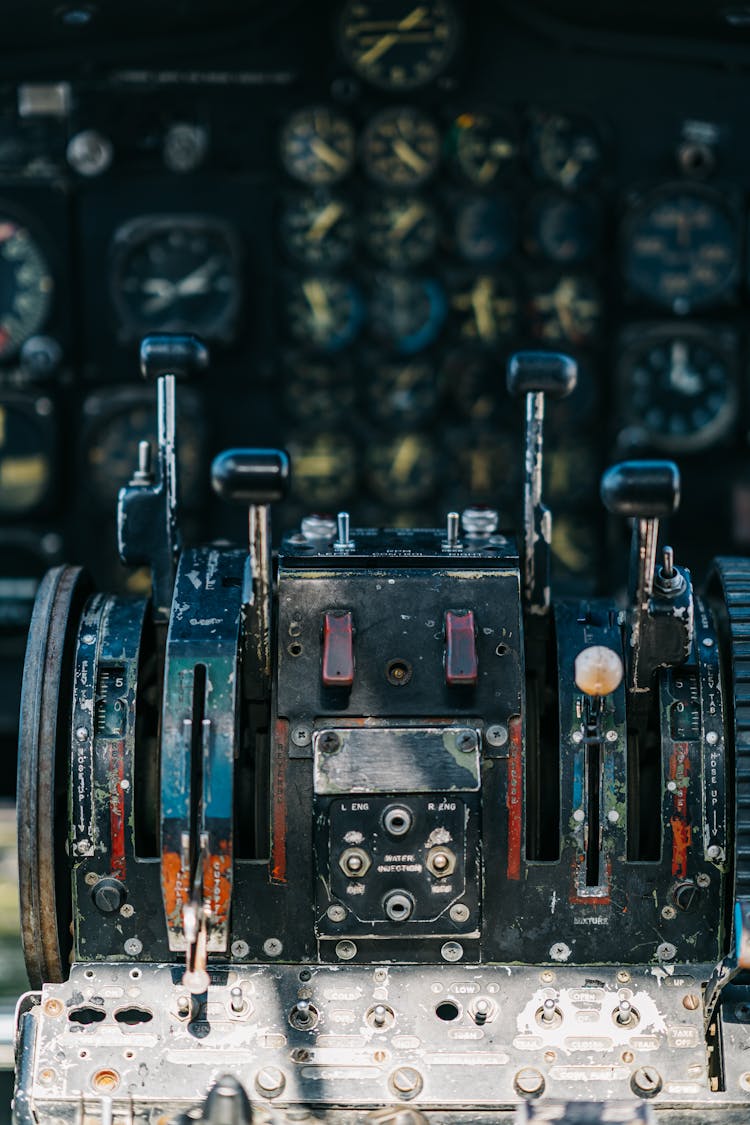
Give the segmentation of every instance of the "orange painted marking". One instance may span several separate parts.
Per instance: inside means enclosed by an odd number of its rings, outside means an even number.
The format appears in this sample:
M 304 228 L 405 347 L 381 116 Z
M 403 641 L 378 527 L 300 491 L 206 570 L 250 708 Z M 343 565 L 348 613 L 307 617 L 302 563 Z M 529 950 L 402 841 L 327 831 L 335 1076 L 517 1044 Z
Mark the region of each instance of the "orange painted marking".
M 522 794 L 523 776 L 523 761 L 522 728 L 520 716 L 511 717 L 508 725 L 510 751 L 508 761 L 508 769 L 506 802 L 508 817 L 507 879 L 520 880 L 522 835 L 523 798 Z
M 270 872 L 272 883 L 287 883 L 287 853 L 286 846 L 287 824 L 287 799 L 286 786 L 287 752 L 289 728 L 288 720 L 278 719 L 275 725 L 271 769 L 271 796 L 272 812 Z

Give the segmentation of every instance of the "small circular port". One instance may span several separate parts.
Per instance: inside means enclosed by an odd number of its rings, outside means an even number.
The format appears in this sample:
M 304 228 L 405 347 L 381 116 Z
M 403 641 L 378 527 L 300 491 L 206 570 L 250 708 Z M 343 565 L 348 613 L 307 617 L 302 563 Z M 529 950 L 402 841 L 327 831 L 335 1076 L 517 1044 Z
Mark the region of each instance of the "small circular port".
M 384 910 L 387 917 L 392 921 L 398 923 L 406 922 L 412 915 L 414 908 L 414 902 L 411 895 L 404 891 L 397 890 L 389 893 L 384 900 Z
M 453 1021 L 459 1018 L 460 1014 L 460 1008 L 457 1002 L 451 999 L 447 999 L 442 1001 L 436 1006 L 435 1011 L 436 1017 L 442 1021 L 449 1022 Z
M 413 817 L 409 809 L 400 805 L 392 805 L 387 808 L 383 815 L 383 822 L 386 832 L 393 837 L 401 837 L 408 834 L 413 824 Z

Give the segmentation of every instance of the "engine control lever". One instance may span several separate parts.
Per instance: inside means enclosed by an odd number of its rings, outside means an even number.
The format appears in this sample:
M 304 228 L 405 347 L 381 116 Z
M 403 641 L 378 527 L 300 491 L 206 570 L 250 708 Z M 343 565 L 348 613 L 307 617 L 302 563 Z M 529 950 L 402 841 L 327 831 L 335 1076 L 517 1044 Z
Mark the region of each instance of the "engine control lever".
M 649 692 L 655 669 L 681 663 L 687 656 L 692 638 L 693 604 L 688 572 L 675 566 L 673 552 L 666 547 L 664 562 L 656 576 L 656 561 L 660 519 L 670 517 L 678 508 L 680 496 L 680 475 L 676 465 L 669 461 L 633 461 L 617 464 L 605 472 L 601 484 L 601 497 L 606 508 L 613 514 L 633 519 L 629 585 L 629 642 L 627 648 L 629 663 L 628 687 L 631 692 Z
M 542 502 L 543 468 L 543 430 L 545 398 L 562 399 L 574 390 L 577 379 L 577 364 L 571 357 L 558 353 L 535 351 L 522 351 L 510 356 L 507 369 L 507 383 L 510 393 L 517 397 L 525 395 L 526 401 L 524 491 L 523 505 L 524 547 L 524 588 L 527 607 L 532 613 L 543 614 L 548 612 L 550 605 L 550 567 L 551 513 Z
M 144 337 L 140 350 L 140 367 L 144 379 L 157 383 L 157 451 L 158 473 L 154 478 L 151 450 L 148 442 L 139 443 L 138 466 L 128 485 L 118 495 L 117 520 L 118 550 L 123 564 L 136 566 L 150 565 L 152 573 L 153 618 L 158 622 L 167 622 L 169 618 L 177 561 L 181 544 L 178 522 L 178 488 L 176 454 L 175 383 L 177 379 L 185 380 L 207 369 L 209 357 L 207 348 L 196 336 L 163 334 Z
M 288 455 L 279 449 L 229 449 L 215 458 L 211 471 L 212 484 L 215 492 L 227 502 L 249 507 L 249 579 L 244 600 L 252 619 L 248 631 L 252 649 L 248 654 L 251 670 L 259 676 L 264 695 L 271 678 L 271 628 L 272 574 L 270 505 L 286 498 L 290 482 L 290 463 Z

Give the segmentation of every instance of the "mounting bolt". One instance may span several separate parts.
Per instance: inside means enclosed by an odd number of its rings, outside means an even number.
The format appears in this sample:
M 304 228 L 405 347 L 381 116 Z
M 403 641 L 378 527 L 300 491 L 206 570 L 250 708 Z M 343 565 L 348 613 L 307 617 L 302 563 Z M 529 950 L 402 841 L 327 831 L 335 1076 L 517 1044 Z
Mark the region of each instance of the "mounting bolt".
M 477 738 L 475 732 L 466 730 L 459 733 L 456 738 L 456 746 L 459 751 L 466 753 L 474 751 L 477 747 Z
M 636 1094 L 645 1097 L 653 1097 L 661 1091 L 662 1083 L 661 1076 L 655 1068 L 651 1066 L 644 1066 L 637 1069 L 633 1074 L 631 1080 L 631 1087 Z
M 391 1075 L 389 1081 L 392 1091 L 401 1099 L 408 1100 L 418 1095 L 422 1089 L 423 1083 L 422 1077 L 418 1071 L 412 1067 L 403 1066 L 396 1069 Z
M 518 1093 L 522 1096 L 531 1098 L 540 1096 L 545 1087 L 545 1081 L 543 1076 L 537 1069 L 530 1067 L 524 1067 L 517 1072 L 514 1078 L 514 1085 Z
M 570 958 L 571 954 L 570 947 L 565 943 L 559 942 L 552 945 L 549 952 L 549 955 L 552 960 L 558 962 L 565 962 Z
M 450 907 L 449 915 L 452 921 L 459 924 L 464 923 L 469 919 L 470 913 L 469 907 L 463 903 L 456 903 Z
M 446 962 L 458 962 L 463 958 L 464 952 L 463 946 L 458 942 L 450 941 L 443 944 L 441 948 L 441 955 Z
M 337 943 L 335 947 L 335 951 L 338 958 L 345 961 L 352 960 L 357 954 L 357 945 L 352 941 L 345 939 Z
M 143 946 L 141 941 L 137 937 L 133 937 L 126 940 L 124 944 L 124 952 L 130 956 L 138 956 L 142 952 Z
M 291 741 L 296 747 L 303 748 L 310 744 L 312 733 L 309 727 L 301 725 L 296 725 L 291 732 Z
M 249 944 L 243 940 L 236 940 L 231 945 L 231 953 L 234 958 L 243 958 L 248 956 L 249 952 Z
M 263 952 L 269 957 L 278 957 L 283 951 L 283 944 L 279 938 L 271 937 L 266 940 L 263 944 Z
M 338 903 L 333 903 L 327 909 L 326 913 L 329 920 L 335 923 L 339 923 L 345 920 L 347 913 L 346 908 L 342 905 Z
M 658 945 L 656 951 L 657 958 L 661 961 L 672 961 L 676 956 L 677 951 L 674 944 L 667 942 L 663 942 Z
M 317 745 L 322 752 L 329 753 L 334 753 L 339 750 L 341 743 L 340 736 L 334 731 L 323 731 L 319 737 Z
M 255 1079 L 255 1086 L 259 1093 L 266 1097 L 271 1098 L 278 1096 L 283 1090 L 286 1083 L 286 1079 L 284 1073 L 277 1067 L 268 1065 L 261 1068 L 257 1073 Z
M 488 745 L 494 748 L 500 748 L 506 744 L 509 736 L 507 727 L 501 723 L 495 723 L 487 727 L 485 733 L 485 740 Z

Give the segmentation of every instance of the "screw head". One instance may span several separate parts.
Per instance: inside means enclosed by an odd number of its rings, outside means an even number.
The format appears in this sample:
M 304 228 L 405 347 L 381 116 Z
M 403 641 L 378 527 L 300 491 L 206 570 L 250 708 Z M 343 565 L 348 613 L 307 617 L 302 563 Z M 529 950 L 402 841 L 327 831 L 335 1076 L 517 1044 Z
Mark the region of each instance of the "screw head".
M 467 730 L 459 733 L 456 738 L 456 745 L 458 750 L 462 752 L 467 753 L 475 750 L 477 745 L 476 733 Z
M 340 747 L 341 742 L 340 737 L 335 731 L 323 731 L 318 739 L 318 746 L 321 751 L 327 753 L 335 753 Z
M 284 1073 L 277 1067 L 268 1065 L 261 1068 L 257 1073 L 255 1079 L 255 1085 L 258 1092 L 267 1097 L 274 1097 L 279 1095 L 285 1087 L 286 1081 Z
M 496 723 L 488 726 L 485 732 L 485 740 L 488 745 L 494 748 L 499 748 L 503 746 L 507 743 L 509 737 L 507 727 L 501 723 Z
M 524 1067 L 517 1072 L 514 1078 L 514 1084 L 518 1093 L 525 1097 L 538 1097 L 544 1091 L 545 1085 L 545 1081 L 543 1076 L 539 1071 L 532 1067 Z
M 391 1075 L 389 1081 L 392 1090 L 400 1099 L 407 1100 L 413 1098 L 422 1090 L 423 1082 L 420 1073 L 413 1067 L 402 1066 L 397 1068 Z
M 660 1092 L 662 1084 L 662 1080 L 658 1071 L 652 1066 L 645 1066 L 637 1069 L 633 1074 L 631 1080 L 631 1087 L 636 1094 L 645 1097 L 653 1097 Z
M 336 903 L 332 903 L 328 908 L 326 913 L 329 920 L 335 923 L 339 923 L 345 920 L 347 912 L 345 907 L 343 905 Z
M 118 912 L 124 903 L 127 892 L 122 883 L 112 877 L 104 877 L 97 882 L 92 891 L 92 899 L 97 910 L 104 914 L 113 914 Z
M 458 942 L 450 941 L 443 944 L 441 948 L 441 955 L 445 961 L 453 963 L 459 961 L 463 958 L 464 952 L 463 946 Z
M 231 952 L 233 957 L 240 958 L 246 957 L 249 953 L 249 947 L 248 943 L 242 940 L 236 940 L 231 945 Z
M 353 941 L 347 940 L 342 940 L 337 943 L 335 947 L 335 951 L 338 958 L 346 961 L 351 960 L 357 955 L 357 946 Z
M 606 732 L 606 740 L 611 743 L 617 742 L 618 737 L 618 733 L 616 729 L 611 729 Z
M 664 942 L 659 944 L 656 950 L 656 955 L 659 960 L 664 961 L 672 961 L 676 956 L 677 950 L 673 943 Z
M 455 903 L 450 907 L 449 915 L 452 921 L 456 923 L 463 923 L 467 921 L 470 915 L 469 907 L 463 903 Z
M 291 729 L 291 740 L 294 745 L 300 748 L 307 747 L 310 743 L 312 735 L 309 727 L 298 724 Z
M 553 961 L 560 962 L 565 962 L 570 958 L 571 954 L 570 947 L 565 943 L 559 942 L 552 945 L 549 952 L 550 957 Z
M 138 956 L 142 951 L 143 947 L 142 943 L 137 937 L 126 939 L 124 946 L 124 952 L 130 956 Z
M 283 952 L 283 943 L 276 937 L 267 938 L 263 945 L 263 952 L 270 957 L 277 957 Z

